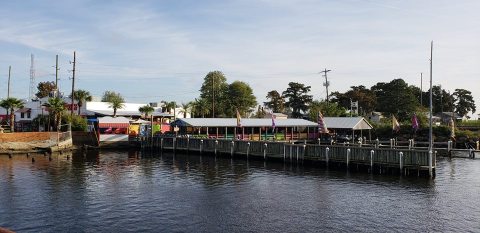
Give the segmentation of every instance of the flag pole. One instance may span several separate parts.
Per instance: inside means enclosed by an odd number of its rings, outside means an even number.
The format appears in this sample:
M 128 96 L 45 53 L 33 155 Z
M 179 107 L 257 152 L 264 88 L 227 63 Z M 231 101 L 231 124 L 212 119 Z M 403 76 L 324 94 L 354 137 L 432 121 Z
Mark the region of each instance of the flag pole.
M 433 148 L 433 139 L 432 120 L 432 114 L 433 110 L 432 103 L 432 66 L 433 60 L 432 62 L 433 56 L 433 41 L 431 41 L 431 48 L 430 67 L 430 84 L 429 103 L 429 144 L 429 152 L 432 152 Z

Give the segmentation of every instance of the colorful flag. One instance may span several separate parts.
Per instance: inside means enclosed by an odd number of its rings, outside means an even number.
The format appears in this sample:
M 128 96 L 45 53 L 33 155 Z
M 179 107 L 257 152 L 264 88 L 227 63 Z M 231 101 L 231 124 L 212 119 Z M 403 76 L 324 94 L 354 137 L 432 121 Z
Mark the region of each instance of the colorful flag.
M 318 120 L 317 118 L 318 123 L 318 127 L 319 133 L 323 133 L 328 134 L 329 132 L 329 131 L 324 121 L 323 116 L 319 110 L 318 116 Z
M 418 119 L 416 115 L 416 113 L 414 113 L 412 117 L 412 127 L 415 131 L 416 132 L 419 128 L 419 124 Z
M 399 132 L 400 130 L 400 125 L 396 118 L 392 115 L 392 130 L 396 132 Z
M 239 112 L 237 108 L 236 111 L 236 113 L 237 127 L 241 127 L 242 126 L 241 123 L 241 117 Z

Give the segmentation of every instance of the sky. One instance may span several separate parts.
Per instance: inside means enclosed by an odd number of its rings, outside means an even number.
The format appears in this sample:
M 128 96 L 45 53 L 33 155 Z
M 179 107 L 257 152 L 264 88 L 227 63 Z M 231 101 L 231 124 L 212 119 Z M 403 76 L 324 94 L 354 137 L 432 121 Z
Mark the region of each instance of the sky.
M 478 13 L 480 1 L 408 0 L 340 0 L 332 1 L 310 0 L 247 0 L 199 1 L 195 0 L 113 1 L 78 0 L 73 1 L 24 0 L 20 1 L 3 1 L 0 13 L 0 98 L 5 98 L 7 91 L 8 67 L 12 65 L 11 80 L 11 95 L 18 98 L 27 98 L 29 94 L 30 70 L 30 55 L 35 55 L 35 83 L 55 80 L 55 55 L 59 55 L 59 87 L 67 95 L 71 90 L 73 52 L 76 51 L 75 88 L 88 90 L 92 95 L 100 97 L 107 90 L 121 93 L 127 102 L 142 103 L 166 101 L 187 102 L 197 98 L 204 78 L 209 71 L 219 70 L 225 74 L 228 83 L 238 80 L 250 84 L 259 103 L 263 102 L 269 90 L 285 91 L 289 82 L 299 82 L 309 86 L 314 99 L 326 99 L 325 79 L 319 72 L 328 68 L 329 91 L 345 92 L 352 86 L 364 85 L 369 88 L 379 82 L 387 82 L 401 77 L 410 85 L 420 86 L 423 72 L 423 89 L 428 90 L 429 74 L 430 44 L 433 40 L 433 83 L 451 92 L 458 88 L 470 90 L 478 106 L 480 102 L 480 17 Z

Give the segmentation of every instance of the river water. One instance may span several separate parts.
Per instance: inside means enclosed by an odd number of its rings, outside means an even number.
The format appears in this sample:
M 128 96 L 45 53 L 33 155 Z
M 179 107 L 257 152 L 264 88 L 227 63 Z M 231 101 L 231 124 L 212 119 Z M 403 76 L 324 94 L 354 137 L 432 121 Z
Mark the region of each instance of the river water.
M 248 161 L 243 158 L 235 158 L 163 153 L 153 154 L 134 151 L 103 151 L 99 152 L 53 155 L 51 161 L 42 155 L 36 155 L 34 164 L 27 155 L 15 155 L 11 160 L 5 155 L 0 155 L 0 226 L 20 232 L 326 232 L 348 231 L 373 232 L 397 231 L 402 232 L 434 231 L 447 232 L 480 232 L 480 160 L 438 158 L 436 178 L 432 180 L 426 178 L 372 175 L 365 173 L 269 161 Z

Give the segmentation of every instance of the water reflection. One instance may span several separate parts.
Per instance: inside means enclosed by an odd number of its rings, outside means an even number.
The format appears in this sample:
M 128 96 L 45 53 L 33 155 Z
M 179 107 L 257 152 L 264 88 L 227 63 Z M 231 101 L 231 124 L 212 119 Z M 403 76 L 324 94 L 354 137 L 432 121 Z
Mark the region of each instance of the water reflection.
M 196 154 L 176 154 L 151 151 L 90 151 L 73 153 L 53 154 L 50 159 L 45 155 L 16 156 L 12 159 L 0 154 L 0 225 L 23 232 L 54 231 L 90 232 L 95 231 L 134 231 L 157 232 L 188 231 L 201 232 L 224 231 L 249 231 L 258 232 L 285 231 L 290 232 L 327 231 L 380 231 L 384 229 L 393 229 L 397 231 L 473 231 L 480 226 L 473 219 L 480 219 L 478 198 L 480 166 L 479 160 L 451 159 L 439 158 L 436 179 L 394 176 L 381 176 L 332 168 L 324 168 L 279 162 L 248 160 L 241 158 L 200 156 Z M 35 163 L 31 162 L 31 156 L 35 156 Z

